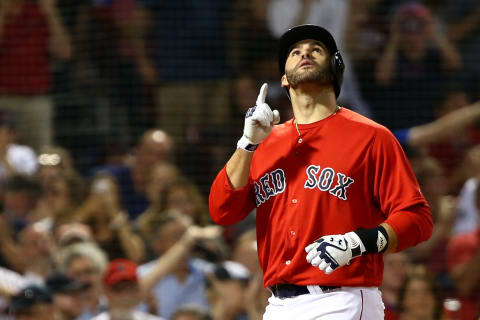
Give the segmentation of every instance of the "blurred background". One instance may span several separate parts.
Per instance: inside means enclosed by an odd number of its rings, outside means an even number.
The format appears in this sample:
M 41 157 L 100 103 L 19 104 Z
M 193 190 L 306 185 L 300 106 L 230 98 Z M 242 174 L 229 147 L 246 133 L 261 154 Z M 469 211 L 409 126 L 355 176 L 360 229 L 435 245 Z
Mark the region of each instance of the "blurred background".
M 268 104 L 280 110 L 282 122 L 292 118 L 289 101 L 280 85 L 276 51 L 278 38 L 292 26 L 305 23 L 319 24 L 332 32 L 347 66 L 338 104 L 369 117 L 391 129 L 404 148 L 432 210 L 436 224 L 431 240 L 405 252 L 386 256 L 382 290 L 387 319 L 478 319 L 480 311 L 480 231 L 479 227 L 480 131 L 480 1 L 468 0 L 202 0 L 0 0 L 0 319 L 108 319 L 120 316 L 124 319 L 180 319 L 249 320 L 260 319 L 270 293 L 263 288 L 256 252 L 255 211 L 241 224 L 223 228 L 211 226 L 207 202 L 210 183 L 231 155 L 242 133 L 245 111 L 254 104 L 261 84 L 269 82 Z

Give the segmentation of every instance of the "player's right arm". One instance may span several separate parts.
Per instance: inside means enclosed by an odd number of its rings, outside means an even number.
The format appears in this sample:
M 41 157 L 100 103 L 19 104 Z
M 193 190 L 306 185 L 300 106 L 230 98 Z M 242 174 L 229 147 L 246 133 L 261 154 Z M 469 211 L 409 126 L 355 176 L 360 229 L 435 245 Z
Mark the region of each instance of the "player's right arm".
M 249 109 L 246 114 L 243 135 L 237 144 L 237 149 L 225 166 L 216 177 L 211 187 L 209 199 L 209 205 L 211 218 L 217 223 L 226 225 L 235 223 L 241 220 L 254 208 L 253 193 L 251 186 L 250 175 L 250 168 L 253 158 L 253 154 L 260 143 L 269 135 L 273 128 L 273 125 L 279 122 L 279 114 L 277 110 L 272 111 L 265 101 L 268 85 L 264 84 L 261 89 L 255 106 Z
M 261 88 L 255 106 L 247 111 L 246 115 L 243 135 L 237 144 L 237 149 L 226 165 L 226 172 L 231 186 L 235 189 L 246 186 L 248 182 L 251 162 L 253 158 L 253 153 L 257 147 L 271 132 L 274 124 L 279 123 L 279 114 L 277 110 L 272 111 L 265 101 L 267 94 L 268 86 L 265 82 Z
M 249 180 L 249 175 L 250 165 L 253 158 L 253 152 L 249 152 L 239 148 L 235 152 L 232 156 L 227 163 L 226 168 L 226 172 L 227 176 L 232 188 L 236 189 L 241 188 L 247 185 Z

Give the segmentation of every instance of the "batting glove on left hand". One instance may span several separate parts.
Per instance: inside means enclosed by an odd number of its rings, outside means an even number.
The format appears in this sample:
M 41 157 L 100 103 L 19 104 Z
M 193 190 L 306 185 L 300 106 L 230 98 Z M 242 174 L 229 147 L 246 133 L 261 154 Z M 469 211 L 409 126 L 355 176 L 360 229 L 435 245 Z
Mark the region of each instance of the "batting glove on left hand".
M 356 257 L 361 256 L 365 249 L 358 235 L 354 232 L 350 232 L 342 235 L 330 235 L 321 237 L 311 244 L 304 248 L 307 253 L 306 259 L 309 263 L 323 271 L 328 275 L 338 268 L 349 264 L 351 260 Z

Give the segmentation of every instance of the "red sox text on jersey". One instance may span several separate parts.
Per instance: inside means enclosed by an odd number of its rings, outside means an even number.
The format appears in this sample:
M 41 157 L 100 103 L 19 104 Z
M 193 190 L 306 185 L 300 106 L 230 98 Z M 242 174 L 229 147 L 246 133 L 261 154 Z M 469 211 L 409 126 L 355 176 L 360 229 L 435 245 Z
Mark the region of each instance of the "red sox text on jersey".
M 309 165 L 306 170 L 306 180 L 304 184 L 304 188 L 309 189 L 313 189 L 317 188 L 321 191 L 327 192 L 332 195 L 337 197 L 342 200 L 347 200 L 347 189 L 355 180 L 340 172 L 335 172 L 334 168 L 328 167 L 323 168 L 319 165 Z M 284 171 L 279 168 L 267 173 L 257 181 L 254 181 L 255 201 L 257 207 L 266 202 L 269 198 L 281 193 L 286 189 L 286 179 Z M 336 184 L 333 183 L 336 177 Z

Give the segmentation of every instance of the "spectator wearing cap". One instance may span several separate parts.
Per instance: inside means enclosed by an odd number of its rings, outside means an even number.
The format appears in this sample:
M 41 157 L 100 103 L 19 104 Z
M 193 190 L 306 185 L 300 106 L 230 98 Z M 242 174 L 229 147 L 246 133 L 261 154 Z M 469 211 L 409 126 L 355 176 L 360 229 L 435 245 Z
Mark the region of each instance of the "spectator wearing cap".
M 225 261 L 215 266 L 214 270 L 207 278 L 208 297 L 211 307 L 211 311 L 214 320 L 236 320 L 261 319 L 261 313 L 253 316 L 247 315 L 248 309 L 246 302 L 247 290 L 252 277 L 250 272 L 246 267 L 239 263 L 232 261 Z
M 93 320 L 161 320 L 162 318 L 137 310 L 136 307 L 141 301 L 141 292 L 137 275 L 137 265 L 132 261 L 125 259 L 115 259 L 110 262 L 103 278 L 104 291 L 108 300 L 109 310 L 102 313 L 92 319 Z
M 11 299 L 10 308 L 11 315 L 14 315 L 16 320 L 52 320 L 53 308 L 53 301 L 51 292 L 46 287 L 34 285 L 26 287 Z
M 83 282 L 75 279 L 62 272 L 55 272 L 46 279 L 46 285 L 50 290 L 52 292 L 53 298 L 54 311 L 53 316 L 55 320 L 74 320 L 81 315 L 83 309 L 82 304 L 78 301 L 82 301 L 85 297 L 86 290 L 90 287 L 90 283 Z
M 15 174 L 21 174 L 30 175 L 36 172 L 38 166 L 35 152 L 31 147 L 24 145 L 16 144 L 16 137 L 15 122 L 12 115 L 6 111 L 0 113 L 0 179 L 5 179 Z

